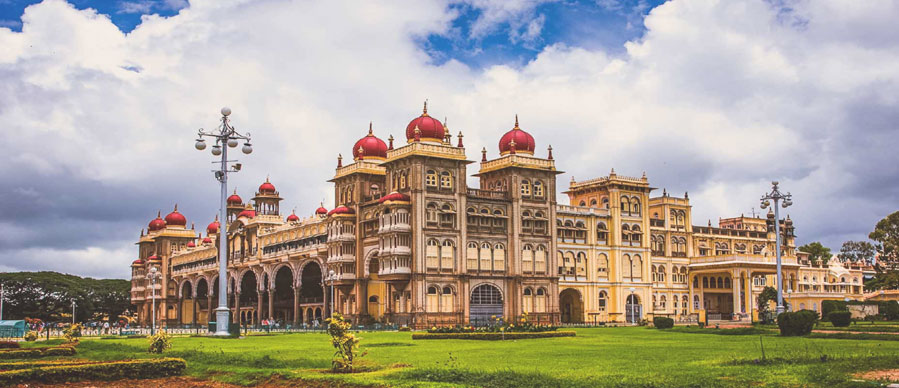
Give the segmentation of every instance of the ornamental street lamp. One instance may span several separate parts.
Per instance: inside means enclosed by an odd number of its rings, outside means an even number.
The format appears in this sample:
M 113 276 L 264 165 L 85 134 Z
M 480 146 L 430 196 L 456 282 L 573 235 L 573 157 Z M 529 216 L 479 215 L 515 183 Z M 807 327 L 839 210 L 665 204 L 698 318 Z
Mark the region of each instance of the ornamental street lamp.
M 151 291 L 152 307 L 151 316 L 152 318 L 151 335 L 155 335 L 156 323 L 156 311 L 155 307 L 156 291 L 156 281 L 163 275 L 158 271 L 157 267 L 151 267 L 147 275 L 146 276 L 151 286 Z M 74 309 L 73 311 L 73 322 L 74 320 Z M 74 307 L 74 300 L 73 302 L 73 309 Z
M 788 289 L 787 292 L 787 305 L 789 306 L 789 310 L 792 311 L 793 311 L 793 307 L 791 303 L 790 302 L 793 291 L 792 289 Z
M 630 307 L 631 313 L 631 323 L 636 323 L 636 306 L 634 296 L 635 290 L 634 286 L 629 288 L 630 294 L 629 302 L 631 309 Z
M 234 127 L 230 125 L 229 116 L 231 112 L 230 108 L 224 107 L 221 111 L 221 125 L 211 132 L 206 132 L 201 128 L 198 132 L 198 138 L 195 144 L 195 148 L 201 151 L 206 148 L 204 137 L 210 137 L 215 139 L 215 143 L 212 147 L 211 152 L 214 156 L 221 156 L 220 160 L 218 169 L 213 170 L 215 178 L 220 182 L 221 189 L 220 208 L 220 217 L 221 223 L 219 229 L 219 289 L 218 306 L 215 310 L 216 326 L 215 336 L 228 336 L 229 310 L 227 304 L 227 261 L 228 255 L 227 234 L 225 224 L 227 217 L 227 176 L 229 172 L 236 172 L 240 170 L 239 162 L 229 169 L 228 163 L 236 161 L 227 159 L 228 148 L 234 148 L 239 144 L 239 140 L 245 141 L 241 150 L 245 155 L 253 152 L 249 132 L 245 135 L 238 133 Z
M 792 205 L 792 197 L 790 193 L 783 194 L 779 190 L 777 181 L 772 181 L 772 191 L 764 195 L 761 199 L 761 208 L 765 209 L 771 206 L 771 200 L 774 200 L 774 205 L 775 219 L 774 223 L 776 239 L 775 251 L 776 253 L 776 264 L 777 300 L 776 315 L 784 312 L 783 296 L 782 269 L 781 235 L 780 230 L 779 203 L 784 209 Z
M 329 309 L 330 309 L 330 315 L 332 318 L 334 314 L 335 298 L 335 291 L 334 284 L 337 277 L 336 273 L 333 269 L 329 270 L 329 275 L 327 279 L 329 281 L 331 289 L 331 297 Z
M 75 300 L 72 300 L 72 325 L 76 324 L 75 323 L 75 310 L 76 304 Z

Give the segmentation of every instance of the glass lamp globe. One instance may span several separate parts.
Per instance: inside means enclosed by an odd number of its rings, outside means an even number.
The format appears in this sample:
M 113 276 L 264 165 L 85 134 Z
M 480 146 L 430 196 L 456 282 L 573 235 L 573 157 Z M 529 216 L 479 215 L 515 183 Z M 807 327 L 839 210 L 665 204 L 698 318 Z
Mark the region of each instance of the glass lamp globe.
M 246 142 L 242 148 L 242 152 L 245 154 L 249 154 L 252 153 L 253 150 L 251 144 Z
M 229 139 L 227 143 L 230 148 L 234 148 L 235 147 L 239 144 L 237 139 Z
M 201 151 L 205 149 L 206 148 L 206 144 L 204 140 L 202 139 L 198 139 L 195 144 L 195 147 L 196 149 Z
M 216 156 L 218 156 L 222 154 L 222 148 L 220 145 L 216 145 L 212 147 L 211 153 Z
M 228 107 L 223 107 L 221 110 L 221 114 L 224 116 L 229 116 L 231 113 L 231 109 Z

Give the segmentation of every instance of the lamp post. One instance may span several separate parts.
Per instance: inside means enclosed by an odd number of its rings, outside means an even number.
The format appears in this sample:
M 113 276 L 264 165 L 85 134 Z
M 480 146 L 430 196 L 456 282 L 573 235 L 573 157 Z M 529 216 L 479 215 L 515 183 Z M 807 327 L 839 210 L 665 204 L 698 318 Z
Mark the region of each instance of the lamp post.
M 227 263 L 228 257 L 227 234 L 225 225 L 227 218 L 227 176 L 229 172 L 236 172 L 240 170 L 240 164 L 236 163 L 229 169 L 228 162 L 234 162 L 227 159 L 228 148 L 235 148 L 241 139 L 245 141 L 241 151 L 245 154 L 249 154 L 253 151 L 249 132 L 245 135 L 238 133 L 234 127 L 230 125 L 229 120 L 231 109 L 224 106 L 221 110 L 221 125 L 211 132 L 206 132 L 202 128 L 198 130 L 198 138 L 195 144 L 195 148 L 201 151 L 206 148 L 204 137 L 210 137 L 216 140 L 210 152 L 215 156 L 221 156 L 218 169 L 213 170 L 215 178 L 219 181 L 221 186 L 219 240 L 219 289 L 218 306 L 215 310 L 216 326 L 215 336 L 228 336 L 229 310 L 227 304 Z
M 790 302 L 791 294 L 792 296 L 793 291 L 792 289 L 788 289 L 787 292 L 787 304 L 790 308 L 788 309 L 791 311 L 793 311 L 793 307 Z
M 156 312 L 155 308 L 156 290 L 156 280 L 163 275 L 158 271 L 157 267 L 151 267 L 146 277 L 150 283 L 151 289 L 152 308 L 151 313 L 152 322 L 151 331 L 151 335 L 155 335 L 156 323 Z
M 772 185 L 772 191 L 764 195 L 761 199 L 761 208 L 765 209 L 772 205 L 770 201 L 774 200 L 774 205 L 775 219 L 774 223 L 776 239 L 775 251 L 776 255 L 776 263 L 777 301 L 776 314 L 780 314 L 784 311 L 783 296 L 781 237 L 779 223 L 780 223 L 779 210 L 779 203 L 784 209 L 792 205 L 792 198 L 789 192 L 785 194 L 781 193 L 778 188 L 779 182 L 773 180 Z
M 336 273 L 332 268 L 329 272 L 328 280 L 330 284 L 331 292 L 330 305 L 329 307 L 330 311 L 330 315 L 332 318 L 334 314 L 335 298 L 335 294 L 334 283 L 336 279 Z
M 75 323 L 75 313 L 76 303 L 74 299 L 72 301 L 72 325 L 76 324 Z
M 632 302 L 634 302 L 634 296 L 635 290 L 634 286 L 629 288 L 630 294 L 630 300 L 629 300 L 631 307 L 631 323 L 636 323 L 636 305 Z

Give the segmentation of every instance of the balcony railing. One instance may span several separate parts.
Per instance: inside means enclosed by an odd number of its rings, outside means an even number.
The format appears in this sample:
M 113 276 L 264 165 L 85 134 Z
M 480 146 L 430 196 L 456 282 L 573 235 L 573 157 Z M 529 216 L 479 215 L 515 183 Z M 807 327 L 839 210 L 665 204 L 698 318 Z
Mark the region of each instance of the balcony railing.
M 509 193 L 506 191 L 500 191 L 486 190 L 471 188 L 467 188 L 467 196 L 488 199 L 498 199 L 502 200 L 509 199 Z

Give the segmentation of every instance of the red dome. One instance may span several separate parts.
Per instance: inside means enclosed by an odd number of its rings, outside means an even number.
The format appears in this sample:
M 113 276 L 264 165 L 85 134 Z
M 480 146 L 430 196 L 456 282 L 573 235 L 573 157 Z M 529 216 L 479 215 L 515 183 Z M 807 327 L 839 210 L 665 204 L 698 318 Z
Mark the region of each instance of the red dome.
M 139 259 L 134 260 L 132 264 L 132 266 L 136 266 L 141 265 L 144 263 L 142 259 L 138 258 Z
M 185 226 L 186 224 L 186 218 L 182 214 L 178 212 L 177 203 L 174 208 L 173 212 L 169 213 L 165 218 L 166 225 L 172 226 L 170 225 Z
M 520 153 L 532 155 L 534 154 L 535 146 L 535 142 L 533 137 L 525 131 L 521 130 L 518 124 L 518 119 L 516 115 L 514 128 L 502 136 L 499 142 L 499 148 L 501 155 L 505 155 L 511 153 L 512 149 L 512 142 L 514 142 L 515 153 Z
M 328 214 L 328 210 L 322 205 L 314 212 L 318 215 L 326 215 Z
M 393 192 L 384 196 L 379 199 L 379 203 L 383 203 L 389 201 L 402 201 L 406 202 L 410 201 L 410 197 L 408 195 L 397 192 Z
M 292 214 L 287 217 L 287 221 L 290 222 L 295 222 L 299 221 L 299 217 L 294 213 L 296 212 L 292 212 Z
M 265 182 L 261 185 L 260 186 L 258 191 L 262 194 L 273 194 L 277 191 L 274 185 L 270 183 L 268 177 Z
M 387 155 L 387 146 L 385 142 L 373 135 L 372 129 L 370 124 L 368 135 L 360 139 L 354 144 L 352 152 L 355 160 L 356 159 L 377 158 L 386 159 Z
M 426 140 L 442 142 L 445 137 L 445 129 L 443 124 L 438 120 L 428 115 L 427 110 L 427 103 L 425 103 L 422 115 L 414 119 L 407 125 L 406 132 L 407 140 L 414 141 L 415 137 L 415 128 L 419 128 L 419 138 L 422 140 Z
M 247 209 L 240 212 L 237 217 L 239 218 L 242 217 L 253 218 L 256 216 L 256 212 L 255 211 L 250 209 Z
M 148 261 L 152 262 L 153 261 L 161 261 L 161 259 L 160 257 L 156 255 L 151 255 L 153 256 L 148 257 Z
M 219 231 L 220 224 L 217 220 L 213 222 L 208 225 L 206 230 L 208 235 L 209 234 L 217 234 Z
M 202 242 L 205 244 L 210 244 L 212 243 L 212 239 L 209 237 L 207 237 L 202 240 Z
M 229 205 L 239 205 L 243 203 L 243 202 L 240 196 L 236 194 L 236 189 L 234 193 L 235 194 L 233 194 L 227 198 L 226 203 Z
M 196 245 L 194 241 L 189 241 L 191 242 L 188 242 L 186 246 L 190 248 L 196 247 Z
M 352 214 L 356 213 L 355 212 L 354 210 L 345 206 L 341 205 L 334 209 L 329 212 L 328 215 Z
M 165 228 L 166 226 L 166 222 L 162 219 L 160 214 L 158 212 L 157 218 L 151 220 L 149 224 L 148 225 L 148 231 L 157 231 Z

